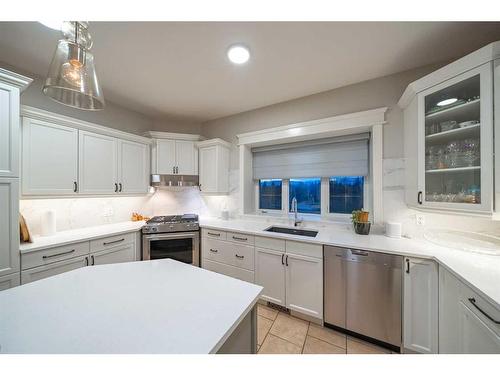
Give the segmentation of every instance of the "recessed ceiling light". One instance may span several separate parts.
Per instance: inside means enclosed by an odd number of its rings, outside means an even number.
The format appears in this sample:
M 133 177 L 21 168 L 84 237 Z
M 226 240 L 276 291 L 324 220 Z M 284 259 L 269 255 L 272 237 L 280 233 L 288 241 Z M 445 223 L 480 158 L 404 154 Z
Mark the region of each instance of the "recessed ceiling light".
M 62 30 L 63 22 L 64 21 L 56 21 L 53 20 L 49 21 L 38 21 L 38 22 L 47 27 L 54 30 L 60 31 Z
M 450 98 L 441 101 L 437 103 L 437 106 L 446 106 L 454 103 L 459 99 L 455 98 Z
M 247 47 L 239 44 L 238 45 L 234 45 L 229 48 L 227 52 L 227 55 L 230 61 L 235 64 L 242 64 L 246 63 L 249 59 L 250 57 L 250 53 Z

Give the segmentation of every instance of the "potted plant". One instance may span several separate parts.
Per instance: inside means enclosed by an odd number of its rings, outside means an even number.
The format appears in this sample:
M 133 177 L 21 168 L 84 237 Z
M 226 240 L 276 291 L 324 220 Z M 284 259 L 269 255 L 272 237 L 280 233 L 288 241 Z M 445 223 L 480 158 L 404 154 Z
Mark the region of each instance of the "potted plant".
M 368 235 L 370 231 L 371 225 L 371 224 L 368 219 L 369 219 L 369 213 L 368 211 L 360 210 L 355 210 L 353 211 L 352 212 L 352 216 L 351 220 L 353 224 L 354 229 L 357 234 L 366 235 Z

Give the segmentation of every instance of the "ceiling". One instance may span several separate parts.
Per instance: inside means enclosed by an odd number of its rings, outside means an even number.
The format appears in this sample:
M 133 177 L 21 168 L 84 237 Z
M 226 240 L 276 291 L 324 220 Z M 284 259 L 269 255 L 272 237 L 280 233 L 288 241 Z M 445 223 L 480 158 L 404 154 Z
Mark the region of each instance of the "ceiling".
M 378 77 L 461 56 L 494 40 L 500 40 L 500 23 L 419 22 L 415 23 L 393 22 L 281 22 L 90 22 L 90 28 L 94 41 L 94 52 L 97 70 L 106 99 L 155 118 L 170 117 L 183 118 L 202 122 Z M 0 22 L 0 61 L 44 77 L 60 34 L 35 22 Z M 235 43 L 244 43 L 250 48 L 252 56 L 250 62 L 241 66 L 232 65 L 225 56 L 228 46 Z

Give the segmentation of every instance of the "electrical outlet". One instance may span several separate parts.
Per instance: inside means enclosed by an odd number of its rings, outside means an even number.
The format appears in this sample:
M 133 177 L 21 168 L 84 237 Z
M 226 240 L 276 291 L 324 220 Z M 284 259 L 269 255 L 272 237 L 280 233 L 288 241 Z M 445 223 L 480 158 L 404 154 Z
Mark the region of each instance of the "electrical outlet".
M 416 224 L 419 226 L 424 226 L 425 224 L 425 216 L 421 214 L 416 214 Z
M 113 213 L 113 208 L 110 206 L 109 206 L 103 209 L 103 211 L 102 216 L 105 217 L 109 217 L 113 216 L 114 212 Z

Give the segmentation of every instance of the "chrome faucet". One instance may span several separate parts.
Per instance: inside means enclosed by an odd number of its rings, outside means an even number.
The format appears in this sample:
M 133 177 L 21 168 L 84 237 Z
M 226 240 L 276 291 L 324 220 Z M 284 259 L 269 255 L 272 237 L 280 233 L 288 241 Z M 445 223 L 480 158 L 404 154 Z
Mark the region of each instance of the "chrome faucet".
M 298 206 L 296 197 L 293 197 L 291 204 L 291 210 L 294 214 L 294 225 L 295 227 L 299 225 L 298 224 L 302 223 L 303 220 L 302 219 L 298 219 Z

